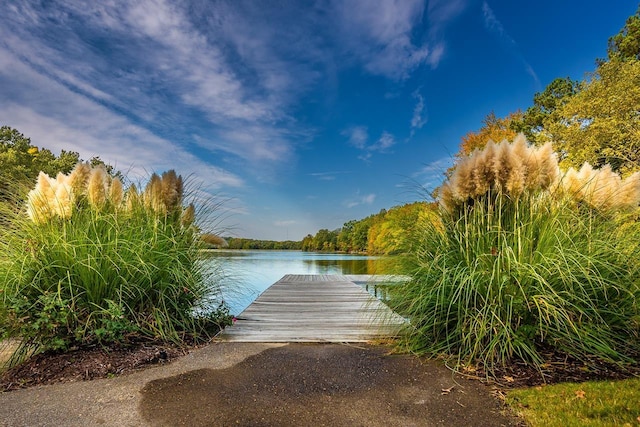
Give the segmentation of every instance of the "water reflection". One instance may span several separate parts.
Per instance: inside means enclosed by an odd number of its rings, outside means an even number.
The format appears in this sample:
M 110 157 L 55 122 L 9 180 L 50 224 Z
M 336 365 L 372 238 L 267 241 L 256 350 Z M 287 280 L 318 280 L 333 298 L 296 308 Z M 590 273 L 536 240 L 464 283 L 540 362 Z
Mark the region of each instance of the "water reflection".
M 287 274 L 393 274 L 391 259 L 384 257 L 372 257 L 359 255 L 329 254 L 289 251 L 208 251 L 206 255 L 206 262 L 210 268 L 214 268 L 222 290 L 224 300 L 229 306 L 232 314 L 237 315 L 259 296 L 264 290 Z

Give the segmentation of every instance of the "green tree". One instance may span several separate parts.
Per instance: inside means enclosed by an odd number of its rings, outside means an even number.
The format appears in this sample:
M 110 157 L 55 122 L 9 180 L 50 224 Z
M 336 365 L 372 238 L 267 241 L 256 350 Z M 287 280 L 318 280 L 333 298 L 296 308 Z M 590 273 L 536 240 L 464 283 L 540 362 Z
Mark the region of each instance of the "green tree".
M 609 60 L 624 60 L 633 59 L 640 60 L 640 5 L 635 14 L 629 17 L 620 32 L 609 39 L 608 46 L 608 56 Z
M 566 104 L 575 95 L 580 91 L 581 82 L 567 78 L 556 78 L 546 87 L 544 91 L 536 93 L 533 100 L 533 105 L 527 109 L 522 118 L 522 127 L 516 130 L 524 133 L 529 141 L 533 143 L 540 143 L 548 141 L 548 136 L 545 132 L 545 123 L 555 119 L 554 113 L 559 108 Z
M 383 215 L 379 215 L 371 226 L 368 233 L 368 248 L 367 252 L 370 254 L 384 254 L 389 255 L 403 253 L 410 249 L 408 245 L 410 241 L 409 237 L 415 232 L 415 228 L 420 216 L 430 209 L 436 209 L 435 204 L 428 204 L 425 202 L 416 202 L 392 208 Z
M 556 150 L 562 154 L 562 166 L 579 166 L 586 162 L 598 167 L 609 163 L 614 170 L 624 175 L 640 169 L 640 61 L 632 58 L 625 61 L 613 60 L 601 64 L 590 80 L 584 83 L 581 91 L 574 95 L 555 112 L 555 117 L 548 117 L 544 122 L 544 126 L 556 144 Z
M 351 247 L 351 241 L 353 229 L 357 221 L 355 220 L 351 220 L 346 222 L 340 230 L 337 241 L 338 245 L 338 250 L 345 252 L 351 252 L 352 248 Z
M 63 150 L 57 158 L 49 149 L 41 149 L 31 144 L 31 140 L 18 131 L 8 126 L 2 126 L 0 129 L 0 167 L 4 174 L 9 177 L 15 179 L 35 179 L 41 170 L 52 176 L 56 176 L 58 172 L 66 173 L 70 172 L 79 161 L 79 157 L 78 153 Z

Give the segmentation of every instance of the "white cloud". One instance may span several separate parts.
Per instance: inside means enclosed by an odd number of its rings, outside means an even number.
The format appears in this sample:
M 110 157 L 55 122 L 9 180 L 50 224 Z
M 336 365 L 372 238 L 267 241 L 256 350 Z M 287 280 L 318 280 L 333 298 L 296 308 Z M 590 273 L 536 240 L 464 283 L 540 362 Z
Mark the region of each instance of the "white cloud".
M 374 142 L 370 144 L 368 142 L 368 134 L 367 127 L 363 126 L 353 126 L 342 131 L 340 135 L 347 136 L 349 144 L 364 152 L 357 157 L 363 161 L 368 162 L 372 157 L 374 152 L 383 153 L 388 152 L 388 149 L 395 145 L 397 141 L 393 135 L 387 131 L 383 131 L 380 137 Z
M 415 68 L 428 61 L 431 51 L 428 45 L 421 43 L 415 43 L 412 39 L 413 33 L 418 24 L 422 21 L 424 10 L 424 0 L 405 0 L 401 1 L 385 0 L 372 2 L 368 0 L 336 0 L 333 4 L 334 8 L 338 15 L 340 27 L 341 43 L 345 45 L 349 54 L 355 55 L 363 64 L 365 69 L 372 74 L 379 75 L 398 80 L 405 79 Z
M 424 114 L 425 106 L 424 99 L 422 95 L 417 91 L 413 92 L 413 97 L 417 99 L 417 101 L 413 111 L 413 115 L 411 121 L 411 126 L 412 136 L 415 130 L 422 128 L 427 121 L 426 114 Z
M 225 7 L 225 3 L 208 5 L 205 14 L 213 17 L 206 26 L 189 14 L 199 12 L 164 0 L 142 0 L 134 2 L 113 0 L 101 2 L 67 2 L 39 5 L 23 2 L 12 6 L 0 21 L 0 36 L 11 57 L 18 57 L 33 70 L 64 86 L 73 92 L 106 107 L 118 115 L 124 115 L 137 120 L 140 127 L 174 133 L 187 130 L 203 148 L 212 152 L 223 152 L 253 164 L 248 170 L 260 173 L 261 167 L 270 168 L 271 164 L 290 160 L 295 152 L 295 145 L 308 139 L 309 131 L 299 126 L 288 116 L 287 109 L 301 89 L 314 81 L 313 67 L 297 67 L 295 61 L 279 60 L 281 53 L 268 48 L 268 41 L 262 42 L 252 51 L 263 56 L 245 55 L 243 64 L 235 63 L 230 48 L 234 46 L 231 34 L 216 23 L 216 19 L 247 28 L 251 23 L 240 19 L 236 10 Z M 266 20 L 254 40 L 273 40 Z M 97 50 L 94 42 L 105 45 Z M 182 123 L 186 118 L 193 123 Z
M 324 172 L 310 173 L 309 176 L 312 176 L 320 180 L 327 181 L 333 181 L 335 180 L 337 175 L 339 175 L 348 174 L 352 172 L 346 171 L 332 171 L 328 172 Z
M 426 165 L 418 171 L 413 174 L 412 176 L 416 184 L 421 188 L 420 192 L 425 196 L 430 196 L 431 192 L 437 187 L 441 185 L 445 178 L 444 175 L 447 169 L 453 165 L 453 158 L 449 157 L 445 157 L 436 160 Z
M 359 149 L 365 149 L 368 141 L 368 130 L 366 126 L 354 126 L 349 128 L 342 131 L 340 135 L 347 136 L 349 144 Z
M 394 136 L 388 132 L 384 131 L 376 142 L 368 148 L 369 151 L 386 152 L 390 148 L 396 144 L 397 142 Z
M 7 53 L 5 60 L 0 66 L 0 85 L 5 88 L 12 86 L 18 88 L 15 93 L 7 93 L 7 98 L 16 100 L 0 104 L 0 116 L 5 124 L 10 125 L 30 137 L 35 145 L 48 148 L 55 152 L 62 150 L 78 151 L 85 160 L 97 155 L 122 170 L 144 178 L 152 171 L 162 171 L 173 168 L 183 175 L 193 175 L 204 182 L 208 188 L 238 187 L 243 185 L 243 180 L 230 172 L 205 162 L 171 141 L 157 136 L 148 130 L 133 123 L 124 116 L 116 114 L 107 108 L 71 90 L 63 84 L 35 72 L 19 61 L 6 59 L 12 55 L 0 49 L 0 55 Z M 33 93 L 39 94 L 36 98 L 21 99 Z
M 361 205 L 372 205 L 376 198 L 376 194 L 371 193 L 371 194 L 364 195 L 362 196 L 358 196 L 352 200 L 345 202 L 345 206 L 348 208 L 352 208 Z

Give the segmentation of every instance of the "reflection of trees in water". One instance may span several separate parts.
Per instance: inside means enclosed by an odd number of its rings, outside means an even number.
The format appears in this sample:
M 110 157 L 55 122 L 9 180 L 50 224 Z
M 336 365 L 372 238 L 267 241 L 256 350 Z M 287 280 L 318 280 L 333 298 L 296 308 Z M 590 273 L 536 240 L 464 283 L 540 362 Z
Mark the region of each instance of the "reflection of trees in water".
M 355 259 L 306 259 L 302 261 L 306 266 L 313 267 L 320 274 L 343 274 L 347 275 L 352 274 L 387 274 L 391 273 L 390 268 L 390 259 L 386 258 L 359 258 Z

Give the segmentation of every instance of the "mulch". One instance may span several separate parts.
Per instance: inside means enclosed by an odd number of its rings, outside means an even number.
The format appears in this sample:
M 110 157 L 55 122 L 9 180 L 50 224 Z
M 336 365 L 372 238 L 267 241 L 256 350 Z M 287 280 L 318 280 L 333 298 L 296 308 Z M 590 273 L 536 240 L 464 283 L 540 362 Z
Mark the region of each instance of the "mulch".
M 101 378 L 107 378 L 142 369 L 149 366 L 167 363 L 179 357 L 188 353 L 191 347 L 180 347 L 164 343 L 145 342 L 124 345 L 118 344 L 107 347 L 99 346 L 80 347 L 68 352 L 44 352 L 33 357 L 24 363 L 8 370 L 0 375 L 0 391 L 6 391 L 48 384 L 67 382 L 91 380 Z

